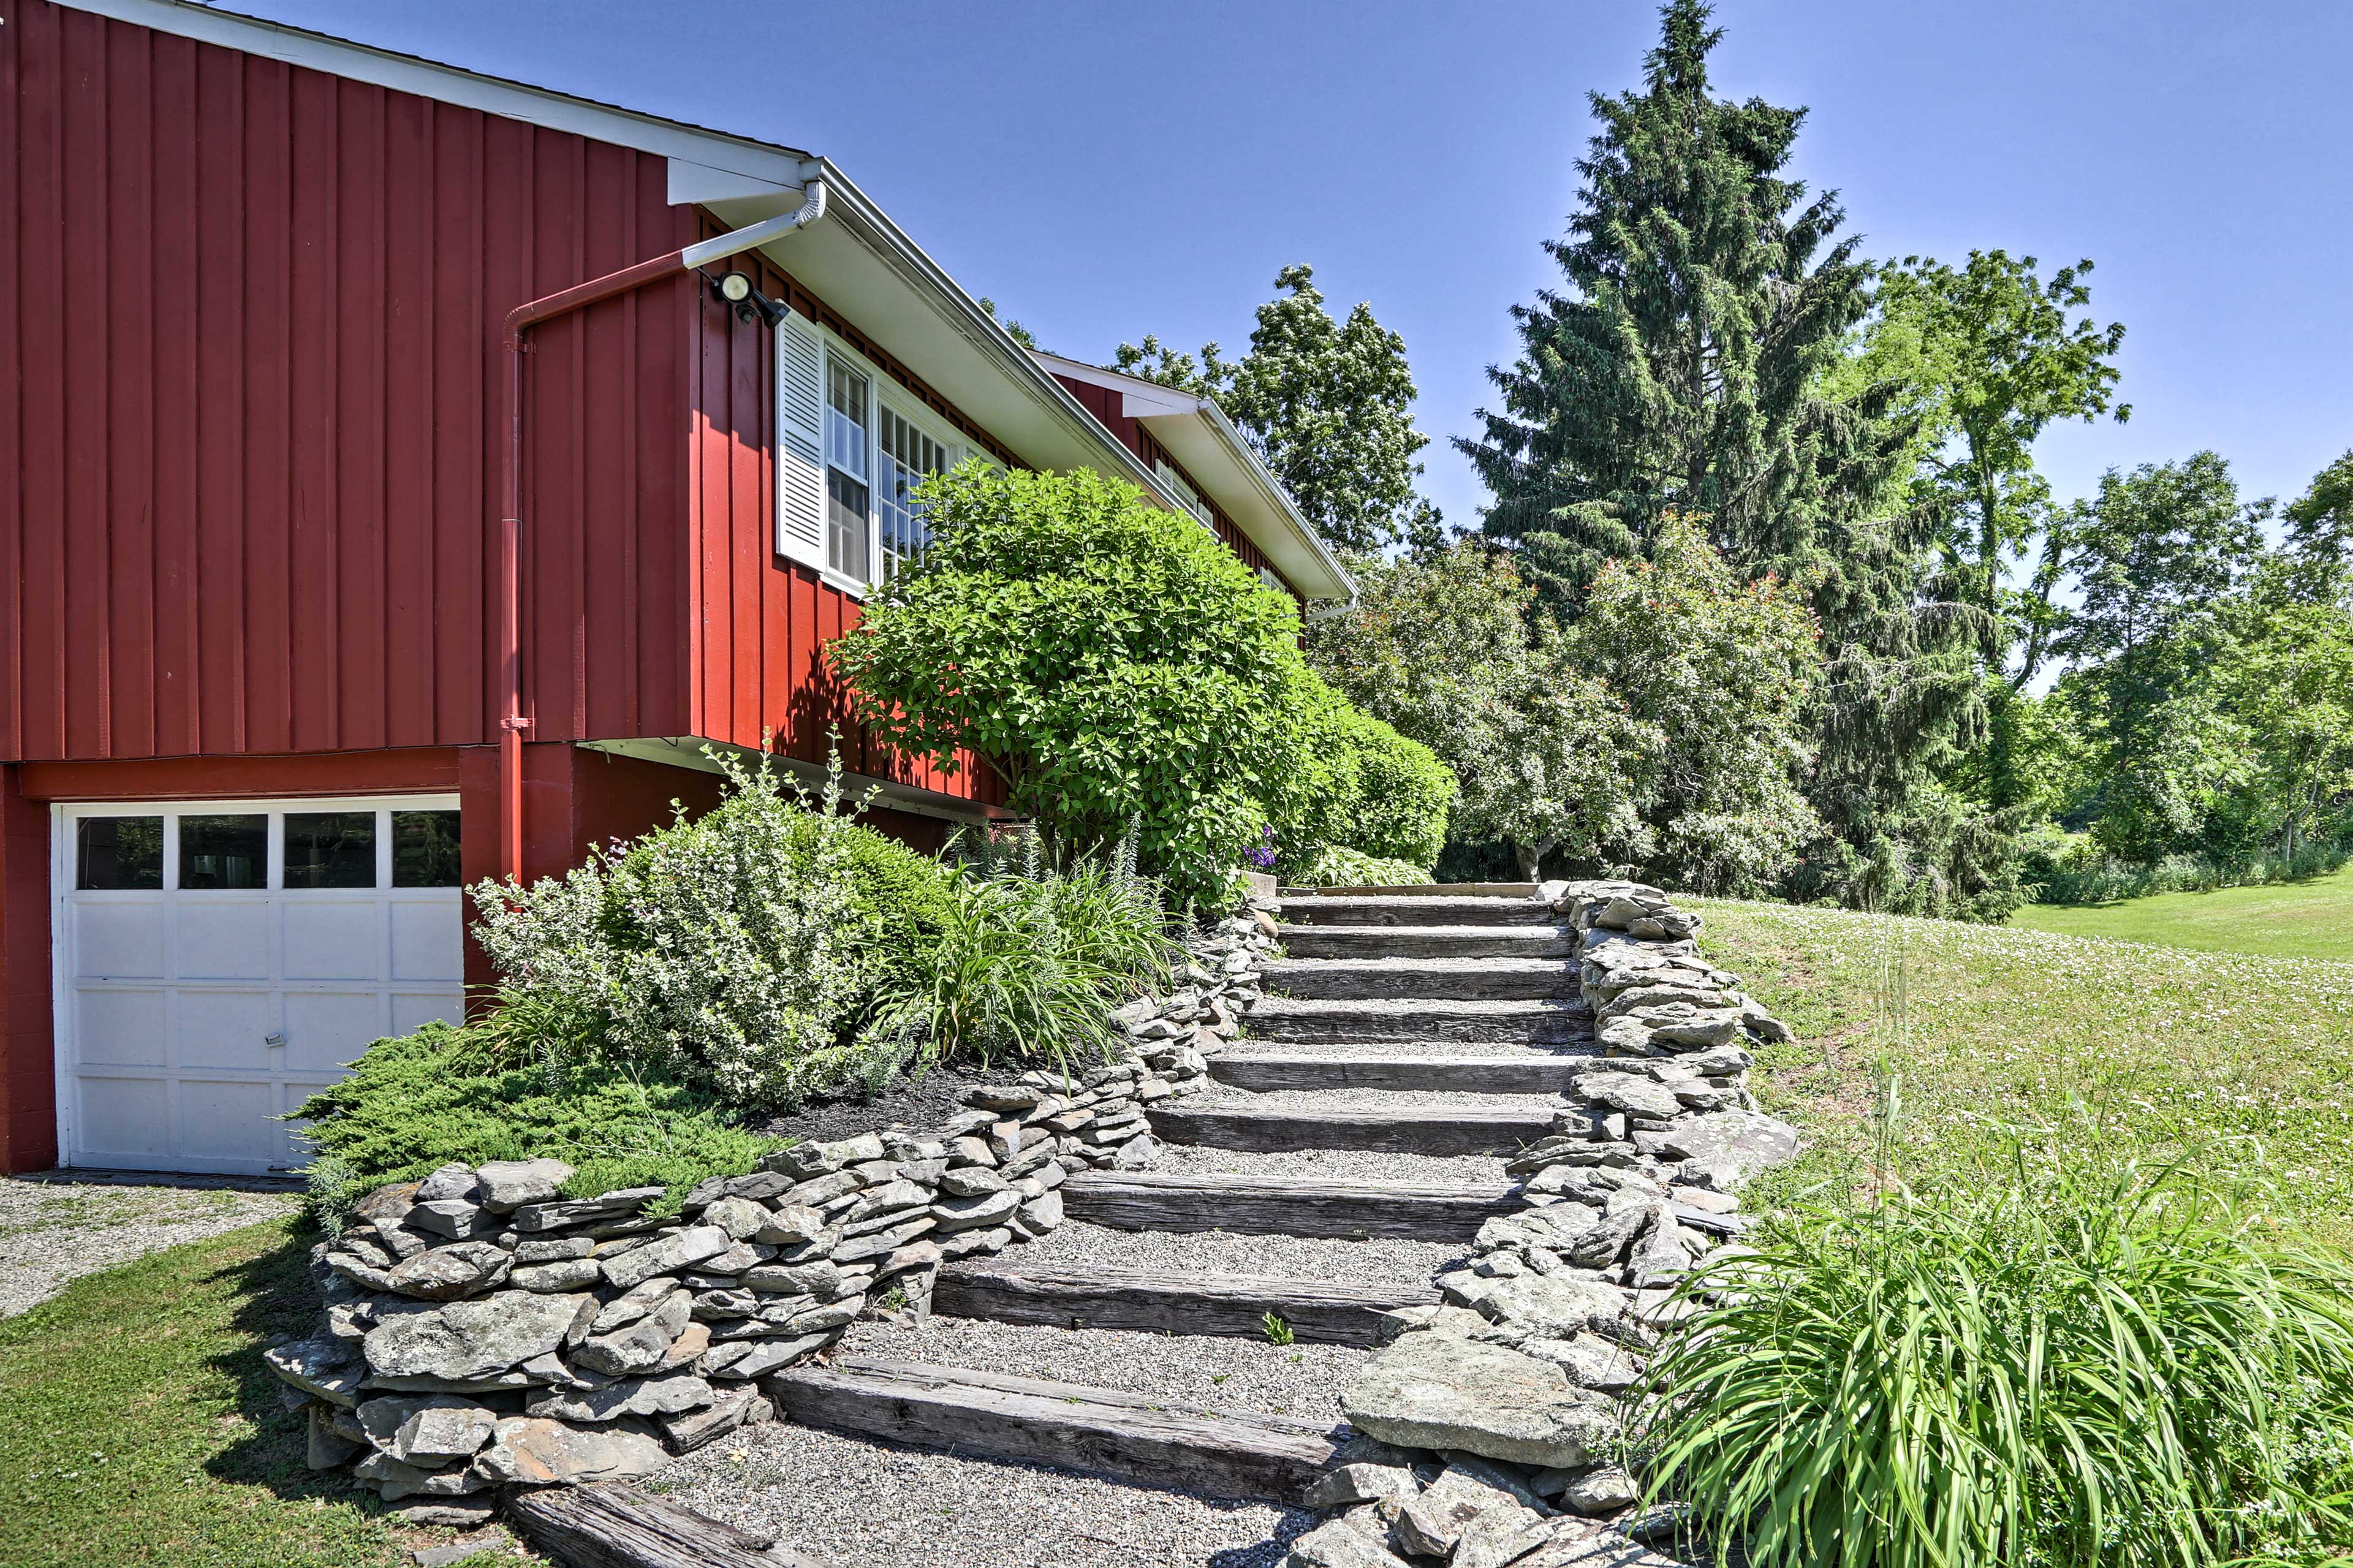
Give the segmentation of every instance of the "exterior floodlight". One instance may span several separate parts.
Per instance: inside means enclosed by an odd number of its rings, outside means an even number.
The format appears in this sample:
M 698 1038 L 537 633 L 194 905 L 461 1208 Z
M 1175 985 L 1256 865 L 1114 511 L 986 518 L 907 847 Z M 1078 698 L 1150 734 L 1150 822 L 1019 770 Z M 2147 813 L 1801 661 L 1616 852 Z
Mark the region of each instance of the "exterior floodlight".
M 742 304 L 748 300 L 753 292 L 751 278 L 742 271 L 730 271 L 718 279 L 717 287 L 721 299 L 731 304 Z
M 779 302 L 766 298 L 754 288 L 752 277 L 745 272 L 730 270 L 712 280 L 712 287 L 716 296 L 733 310 L 738 320 L 747 324 L 757 322 L 774 327 L 785 312 L 785 307 Z

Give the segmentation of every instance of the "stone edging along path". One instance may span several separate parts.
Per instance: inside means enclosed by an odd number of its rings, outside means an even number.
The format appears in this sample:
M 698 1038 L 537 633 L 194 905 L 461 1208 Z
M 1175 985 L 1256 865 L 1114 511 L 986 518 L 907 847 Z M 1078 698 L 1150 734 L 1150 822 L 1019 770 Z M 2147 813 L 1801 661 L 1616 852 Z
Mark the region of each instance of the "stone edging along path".
M 1795 1133 L 1757 1112 L 1746 1090 L 1749 1044 L 1787 1034 L 1696 952 L 1697 919 L 1635 883 L 1550 883 L 1541 888 L 1365 889 L 1287 900 L 1282 962 L 1263 915 L 1225 921 L 1201 948 L 1176 994 L 1125 1012 L 1132 1053 L 1079 1080 L 975 1088 L 972 1109 L 940 1129 L 794 1147 L 752 1175 L 706 1182 L 667 1223 L 637 1215 L 647 1192 L 556 1201 L 565 1171 L 543 1163 L 437 1172 L 425 1184 L 372 1194 L 358 1223 L 316 1256 L 331 1300 L 320 1335 L 269 1354 L 311 1416 L 313 1464 L 340 1467 L 450 1521 L 488 1513 L 491 1488 L 628 1479 L 737 1426 L 777 1415 L 900 1442 L 1058 1463 L 1219 1497 L 1259 1497 L 1333 1510 L 1291 1546 L 1303 1568 L 1377 1568 L 1440 1557 L 1461 1568 L 1655 1562 L 1609 1521 L 1630 1511 L 1630 1485 L 1610 1464 L 1620 1394 L 1637 1379 L 1683 1271 L 1745 1227 L 1734 1194 L 1754 1171 L 1795 1152 Z M 1276 1308 L 1306 1338 L 1382 1344 L 1344 1402 L 1353 1433 L 1201 1413 L 1107 1391 L 821 1352 L 883 1291 L 925 1310 L 943 1263 L 942 1311 L 1020 1322 L 1129 1321 L 1181 1333 L 1249 1333 L 1259 1306 Z M 1121 1228 L 1468 1240 L 1470 1258 L 1425 1294 L 1335 1291 L 1314 1281 L 972 1274 L 976 1259 L 1056 1228 L 1068 1194 L 1074 1216 Z M 1520 1181 L 1490 1186 L 1155 1174 L 1157 1136 L 1215 1148 L 1493 1152 Z M 1212 1062 L 1225 1089 L 1189 1110 L 1178 1100 L 1207 1086 Z M 1440 1104 L 1451 1090 L 1485 1090 L 1479 1106 Z M 1248 1051 L 1225 1049 L 1248 1013 Z
M 639 1215 L 661 1188 L 627 1189 L 575 1200 L 556 1195 L 573 1168 L 553 1159 L 450 1167 L 371 1193 L 341 1235 L 314 1247 L 311 1265 L 328 1304 L 313 1338 L 269 1350 L 267 1361 L 309 1413 L 311 1466 L 348 1469 L 387 1500 L 426 1500 L 410 1516 L 453 1525 L 489 1518 L 492 1488 L 636 1479 L 741 1426 L 774 1418 L 757 1381 L 831 1345 L 866 1306 L 892 1288 L 921 1307 L 943 1261 L 997 1252 L 1062 1224 L 1061 1184 L 1073 1171 L 1146 1163 L 1155 1148 L 1145 1108 L 1201 1083 L 1209 1052 L 1235 1034 L 1239 1012 L 1258 998 L 1257 958 L 1273 944 L 1271 921 L 1237 916 L 1198 942 L 1172 995 L 1122 1010 L 1134 1048 L 1071 1082 L 1042 1071 L 968 1092 L 972 1107 L 931 1133 L 874 1133 L 783 1149 L 752 1173 L 701 1183 L 671 1220 Z

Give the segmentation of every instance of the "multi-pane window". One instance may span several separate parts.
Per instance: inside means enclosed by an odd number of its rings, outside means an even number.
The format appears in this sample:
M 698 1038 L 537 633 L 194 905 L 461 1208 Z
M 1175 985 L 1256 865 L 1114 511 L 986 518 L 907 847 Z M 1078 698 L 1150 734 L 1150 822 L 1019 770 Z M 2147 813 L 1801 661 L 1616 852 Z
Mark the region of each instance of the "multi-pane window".
M 1175 491 L 1180 502 L 1204 527 L 1215 531 L 1214 517 L 1210 508 L 1188 480 L 1166 459 L 1155 459 L 1155 475 Z
M 828 560 L 831 569 L 860 581 L 869 580 L 870 433 L 868 414 L 871 388 L 867 377 L 837 355 L 828 355 L 825 423 L 828 503 Z
M 879 411 L 878 428 L 877 494 L 881 548 L 881 580 L 887 580 L 927 544 L 930 533 L 922 505 L 913 498 L 913 490 L 930 476 L 944 471 L 948 465 L 944 447 L 885 404 Z

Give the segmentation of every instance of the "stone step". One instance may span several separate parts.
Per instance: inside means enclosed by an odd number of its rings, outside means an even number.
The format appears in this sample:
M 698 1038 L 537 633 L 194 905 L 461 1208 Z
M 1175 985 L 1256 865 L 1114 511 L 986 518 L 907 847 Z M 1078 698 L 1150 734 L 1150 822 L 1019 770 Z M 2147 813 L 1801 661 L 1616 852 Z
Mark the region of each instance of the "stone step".
M 1509 925 L 1291 925 L 1282 929 L 1281 938 L 1288 960 L 1347 959 L 1480 959 L 1501 958 L 1575 960 L 1579 950 L 1576 934 L 1566 927 L 1542 924 Z
M 1421 1183 L 1319 1180 L 1297 1177 L 1084 1171 L 1074 1175 L 1061 1187 L 1069 1217 L 1122 1230 L 1216 1231 L 1346 1239 L 1382 1237 L 1438 1241 L 1468 1240 L 1486 1219 L 1520 1208 L 1519 1184 L 1513 1183 Z
M 1335 1050 L 1309 1053 L 1225 1053 L 1208 1059 L 1208 1075 L 1218 1083 L 1257 1092 L 1335 1089 L 1489 1093 L 1558 1094 L 1566 1092 L 1577 1073 L 1590 1069 L 1591 1055 L 1528 1051 L 1523 1054 L 1442 1055 L 1422 1052 L 1376 1053 Z
M 1325 895 L 1281 899 L 1278 917 L 1283 923 L 1323 925 L 1551 925 L 1556 918 L 1548 905 L 1530 898 L 1465 897 L 1451 893 L 1424 895 L 1378 893 L 1368 895 Z
M 1419 1106 L 1378 1109 L 1295 1106 L 1280 1109 L 1161 1106 L 1148 1113 L 1153 1131 L 1166 1142 L 1257 1152 L 1341 1149 L 1440 1156 L 1511 1155 L 1549 1134 L 1560 1103 L 1535 1098 L 1525 1109 Z
M 1330 1461 L 1345 1434 L 1286 1418 L 1216 1414 L 1117 1390 L 877 1358 L 843 1357 L 831 1365 L 804 1364 L 773 1375 L 764 1384 L 788 1420 L 962 1455 L 1057 1466 L 1148 1486 L 1218 1498 L 1294 1502 Z
M 992 1259 L 948 1264 L 938 1274 L 932 1302 L 934 1311 L 951 1316 L 1063 1328 L 1121 1329 L 1257 1339 L 1265 1336 L 1265 1315 L 1274 1313 L 1302 1341 L 1375 1347 L 1394 1335 L 1398 1325 L 1386 1312 L 1439 1301 L 1439 1292 L 1427 1284 L 1368 1284 L 1240 1275 L 1205 1278 L 1194 1272 L 1096 1267 L 1071 1268 Z
M 1267 992 L 1297 999 L 1354 999 L 1409 998 L 1498 1000 L 1567 997 L 1577 995 L 1579 963 L 1571 957 L 1381 957 L 1292 958 L 1268 963 L 1262 970 Z
M 1400 999 L 1297 999 L 1270 996 L 1258 1003 L 1246 1016 L 1247 1037 L 1258 1042 L 1394 1041 L 1483 1041 L 1536 1045 L 1580 1044 L 1593 1037 L 1592 1016 L 1581 1002 L 1566 999 L 1473 1000 Z

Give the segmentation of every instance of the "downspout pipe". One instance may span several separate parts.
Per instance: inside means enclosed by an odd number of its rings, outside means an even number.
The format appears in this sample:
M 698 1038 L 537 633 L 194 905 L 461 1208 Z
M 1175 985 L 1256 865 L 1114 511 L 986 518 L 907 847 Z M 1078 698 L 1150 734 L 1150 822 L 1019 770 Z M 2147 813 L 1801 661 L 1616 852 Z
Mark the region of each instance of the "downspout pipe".
M 500 544 L 499 615 L 503 713 L 500 719 L 498 763 L 500 810 L 497 866 L 501 880 L 521 879 L 523 844 L 522 744 L 533 721 L 524 715 L 521 642 L 520 572 L 524 453 L 523 355 L 530 351 L 525 335 L 535 326 L 616 296 L 722 261 L 784 237 L 824 217 L 828 203 L 821 162 L 813 160 L 802 165 L 805 200 L 795 211 L 647 259 L 620 270 L 521 304 L 506 315 L 504 326 L 508 429 L 502 469 L 503 501 Z

